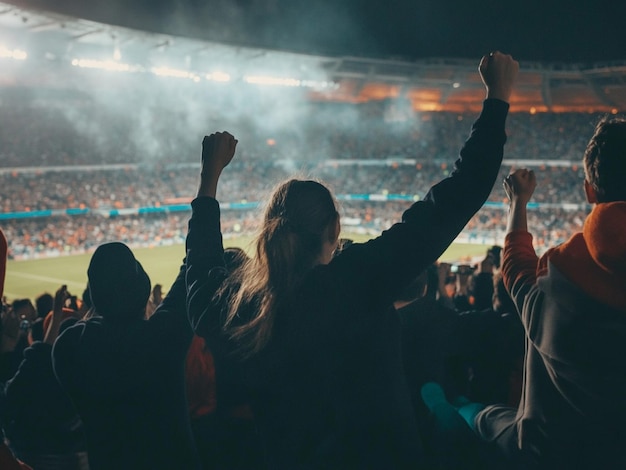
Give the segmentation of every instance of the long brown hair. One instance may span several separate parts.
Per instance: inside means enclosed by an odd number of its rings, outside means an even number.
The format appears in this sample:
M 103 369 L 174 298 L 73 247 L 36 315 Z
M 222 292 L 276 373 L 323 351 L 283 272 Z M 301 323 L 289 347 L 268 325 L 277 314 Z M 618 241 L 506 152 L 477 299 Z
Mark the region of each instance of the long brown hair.
M 241 345 L 241 350 L 247 355 L 258 353 L 270 339 L 276 313 L 289 299 L 308 271 L 318 263 L 324 241 L 337 236 L 335 228 L 339 217 L 334 198 L 326 187 L 316 181 L 292 179 L 280 185 L 273 193 L 265 212 L 262 227 L 256 239 L 254 256 L 233 273 L 221 293 L 231 291 L 224 327 L 228 334 Z M 247 314 L 238 316 L 244 309 Z

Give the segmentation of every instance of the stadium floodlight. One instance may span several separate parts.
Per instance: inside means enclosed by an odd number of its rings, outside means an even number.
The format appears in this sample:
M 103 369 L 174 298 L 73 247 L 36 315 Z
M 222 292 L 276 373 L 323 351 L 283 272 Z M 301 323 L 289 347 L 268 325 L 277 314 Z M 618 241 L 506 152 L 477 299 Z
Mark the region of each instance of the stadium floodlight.
M 136 71 L 138 67 L 133 67 L 132 65 L 111 60 L 101 61 L 103 60 L 85 59 L 73 59 L 71 63 L 74 66 L 81 68 L 88 68 L 122 72 L 127 72 Z
M 25 51 L 18 49 L 10 49 L 0 44 L 0 58 L 6 58 L 16 60 L 24 60 L 27 58 L 27 54 Z
M 292 87 L 297 87 L 301 86 L 301 81 L 297 79 L 293 78 L 286 78 L 266 76 L 244 76 L 244 81 L 251 84 Z
M 320 89 L 336 89 L 340 86 L 336 83 L 331 81 L 303 80 L 293 78 L 258 75 L 252 75 L 244 77 L 244 81 L 251 84 L 274 86 L 297 87 Z
M 339 84 L 337 82 L 329 81 L 303 80 L 300 86 L 309 88 L 318 89 L 330 89 L 335 90 L 339 88 Z
M 183 78 L 187 79 L 191 79 L 197 82 L 201 79 L 199 77 L 197 74 L 184 70 L 167 67 L 152 67 L 151 71 L 154 75 L 166 77 Z
M 209 73 L 206 75 L 206 79 L 210 81 L 223 82 L 229 82 L 231 79 L 230 75 L 226 73 L 220 71 L 216 71 L 216 72 Z

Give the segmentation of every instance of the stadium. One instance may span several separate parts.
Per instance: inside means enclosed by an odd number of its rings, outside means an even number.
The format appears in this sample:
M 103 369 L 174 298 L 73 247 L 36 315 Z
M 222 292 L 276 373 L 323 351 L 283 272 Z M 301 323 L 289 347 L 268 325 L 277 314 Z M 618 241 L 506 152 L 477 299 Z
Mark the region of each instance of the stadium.
M 191 207 L 198 186 L 202 137 L 226 129 L 238 138 L 237 157 L 225 170 L 220 185 L 221 228 L 225 247 L 239 247 L 249 252 L 267 199 L 277 184 L 294 175 L 324 182 L 338 198 L 343 238 L 365 243 L 393 225 L 413 202 L 420 201 L 432 185 L 449 174 L 486 96 L 475 59 L 438 57 L 409 60 L 377 57 L 317 55 L 146 31 L 0 2 L 0 226 L 8 241 L 8 259 L 3 304 L 8 305 L 17 299 L 32 299 L 65 285 L 74 294 L 82 293 L 87 283 L 87 267 L 94 250 L 104 242 L 119 241 L 129 245 L 155 285 L 171 286 L 183 258 Z M 582 155 L 599 119 L 620 115 L 626 107 L 626 60 L 598 62 L 569 62 L 521 61 L 506 126 L 507 137 L 502 168 L 487 201 L 438 261 L 455 265 L 479 266 L 491 246 L 504 244 L 509 200 L 501 182 L 516 168 L 530 168 L 536 173 L 537 190 L 528 206 L 528 228 L 537 254 L 566 241 L 572 233 L 580 232 L 592 206 L 585 199 Z
M 327 181 L 340 194 L 346 237 L 376 234 L 396 220 L 408 201 L 415 201 L 447 170 L 468 132 L 468 126 L 482 103 L 483 89 L 473 61 L 462 59 L 428 59 L 414 62 L 344 57 L 322 57 L 225 45 L 123 28 L 5 4 L 1 10 L 2 42 L 2 169 L 3 207 L 0 216 L 11 244 L 10 259 L 19 260 L 88 252 L 104 240 L 119 239 L 139 248 L 183 243 L 189 202 L 196 184 L 195 173 L 200 137 L 212 129 L 227 128 L 240 137 L 242 157 L 229 182 L 226 230 L 235 237 L 253 232 L 252 220 L 266 192 L 287 175 L 297 173 Z M 550 187 L 534 206 L 533 223 L 540 245 L 555 244 L 581 225 L 586 209 L 581 189 L 572 184 L 582 179 L 580 161 L 586 140 L 599 116 L 624 110 L 626 63 L 548 64 L 524 62 L 512 103 L 503 177 L 516 165 L 538 168 L 540 181 L 547 181 Z M 486 244 L 501 244 L 505 194 L 497 184 L 487 205 L 466 229 L 459 241 Z M 8 297 L 33 297 L 42 286 L 7 277 Z M 28 263 L 28 272 L 39 277 L 35 267 L 37 263 Z M 12 262 L 10 272 L 20 272 L 20 262 Z M 484 254 L 470 246 L 467 257 Z M 56 279 L 43 289 L 55 289 Z

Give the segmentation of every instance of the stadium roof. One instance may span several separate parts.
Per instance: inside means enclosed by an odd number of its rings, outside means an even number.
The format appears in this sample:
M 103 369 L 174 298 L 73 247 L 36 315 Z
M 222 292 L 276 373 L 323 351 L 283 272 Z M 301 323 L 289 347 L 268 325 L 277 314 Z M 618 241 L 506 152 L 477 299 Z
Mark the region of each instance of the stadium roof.
M 66 63 L 76 65 L 78 60 L 111 61 L 149 69 L 166 62 L 170 70 L 209 73 L 211 67 L 231 68 L 233 77 L 255 74 L 264 78 L 275 77 L 284 81 L 295 80 L 299 83 L 332 83 L 334 86 L 310 86 L 309 97 L 313 100 L 343 101 L 356 103 L 384 99 L 409 99 L 415 109 L 461 111 L 478 109 L 484 96 L 483 86 L 477 73 L 477 60 L 437 58 L 408 61 L 308 55 L 232 45 L 129 29 L 45 11 L 26 9 L 0 2 L 0 59 L 14 50 L 23 50 L 29 60 L 51 66 Z M 539 112 L 549 111 L 620 112 L 626 109 L 626 61 L 590 64 L 522 62 L 518 85 L 511 102 L 512 111 Z M 40 74 L 38 84 L 32 76 L 27 82 L 18 67 L 3 67 L 0 73 L 0 86 L 47 86 L 46 74 Z

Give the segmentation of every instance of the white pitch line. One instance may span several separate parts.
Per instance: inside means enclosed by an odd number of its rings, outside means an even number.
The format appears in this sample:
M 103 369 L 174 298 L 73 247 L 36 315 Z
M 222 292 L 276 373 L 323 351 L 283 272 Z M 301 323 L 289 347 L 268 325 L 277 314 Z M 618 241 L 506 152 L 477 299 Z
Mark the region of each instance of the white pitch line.
M 7 277 L 20 277 L 45 282 L 59 286 L 64 284 L 70 286 L 79 288 L 84 287 L 86 283 L 84 284 L 69 280 L 64 279 L 38 275 L 21 272 L 16 272 L 14 271 L 10 273 L 9 272 Z

